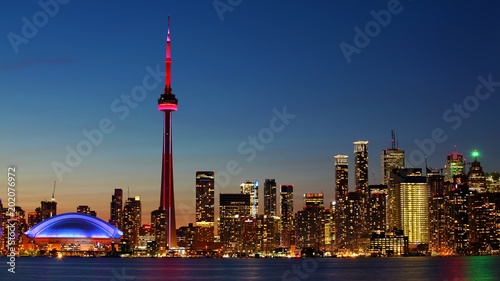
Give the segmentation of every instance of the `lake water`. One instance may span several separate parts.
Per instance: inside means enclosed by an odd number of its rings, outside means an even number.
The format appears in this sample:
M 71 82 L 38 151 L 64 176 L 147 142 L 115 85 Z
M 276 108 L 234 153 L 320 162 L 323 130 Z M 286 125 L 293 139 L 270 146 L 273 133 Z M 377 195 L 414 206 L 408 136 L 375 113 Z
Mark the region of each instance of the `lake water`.
M 85 258 L 65 257 L 61 259 L 44 257 L 18 257 L 16 261 L 16 273 L 12 274 L 7 271 L 9 267 L 7 257 L 1 257 L 0 280 L 111 280 L 115 281 L 134 280 L 288 280 L 292 281 L 313 280 L 429 280 L 451 281 L 474 280 L 500 280 L 500 257 L 451 257 L 447 258 L 433 257 L 379 258 L 367 258 L 345 259 L 340 258 L 318 259 L 159 259 L 137 258 L 133 259 L 105 258 Z

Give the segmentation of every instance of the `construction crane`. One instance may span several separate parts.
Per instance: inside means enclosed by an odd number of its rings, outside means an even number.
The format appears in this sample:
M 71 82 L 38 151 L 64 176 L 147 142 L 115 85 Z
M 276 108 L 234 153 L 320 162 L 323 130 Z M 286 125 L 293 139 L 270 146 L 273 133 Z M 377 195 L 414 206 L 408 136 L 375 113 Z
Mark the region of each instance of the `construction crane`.
M 56 185 L 56 181 L 54 181 L 54 186 L 52 196 L 52 201 L 55 201 L 55 193 Z

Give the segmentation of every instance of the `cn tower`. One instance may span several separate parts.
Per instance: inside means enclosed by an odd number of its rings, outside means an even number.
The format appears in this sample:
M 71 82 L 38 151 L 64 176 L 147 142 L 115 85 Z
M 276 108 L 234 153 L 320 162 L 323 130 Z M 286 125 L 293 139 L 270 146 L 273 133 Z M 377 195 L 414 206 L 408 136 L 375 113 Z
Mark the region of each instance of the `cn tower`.
M 166 62 L 166 75 L 164 92 L 158 100 L 158 110 L 163 111 L 164 115 L 163 142 L 162 167 L 161 187 L 160 210 L 164 211 L 166 215 L 165 220 L 166 226 L 165 230 L 167 232 L 165 236 L 166 240 L 166 249 L 177 248 L 175 213 L 174 189 L 173 174 L 172 151 L 172 112 L 177 110 L 178 99 L 172 94 L 171 81 L 171 69 L 170 46 L 170 15 L 168 19 L 167 46 L 165 64 Z

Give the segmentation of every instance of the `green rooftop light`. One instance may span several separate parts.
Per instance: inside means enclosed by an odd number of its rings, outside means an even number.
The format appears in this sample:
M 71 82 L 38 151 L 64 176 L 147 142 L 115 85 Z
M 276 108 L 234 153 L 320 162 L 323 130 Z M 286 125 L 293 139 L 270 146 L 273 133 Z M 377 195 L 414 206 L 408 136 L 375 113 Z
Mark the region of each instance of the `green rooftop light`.
M 474 157 L 478 157 L 479 156 L 479 152 L 476 150 L 475 149 L 472 153 L 473 158 Z

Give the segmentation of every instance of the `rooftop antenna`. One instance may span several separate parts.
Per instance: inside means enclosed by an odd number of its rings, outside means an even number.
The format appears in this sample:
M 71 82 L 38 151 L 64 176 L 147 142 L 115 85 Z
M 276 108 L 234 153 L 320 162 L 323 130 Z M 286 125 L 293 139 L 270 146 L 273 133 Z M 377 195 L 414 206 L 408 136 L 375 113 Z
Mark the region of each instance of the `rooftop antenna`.
M 55 201 L 55 193 L 56 185 L 56 181 L 54 181 L 54 186 L 52 196 L 52 201 Z
M 128 195 L 127 193 L 127 198 L 130 198 L 129 191 L 129 186 L 127 186 L 127 191 Z
M 395 134 L 394 129 L 391 129 L 391 141 L 392 149 L 395 149 Z

